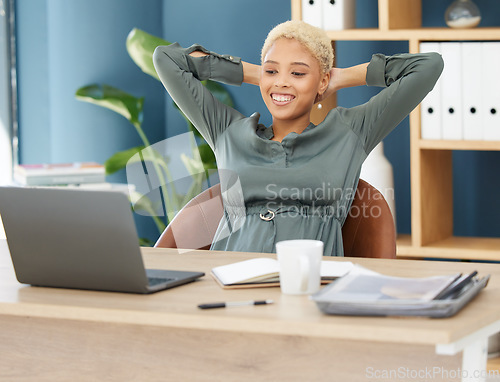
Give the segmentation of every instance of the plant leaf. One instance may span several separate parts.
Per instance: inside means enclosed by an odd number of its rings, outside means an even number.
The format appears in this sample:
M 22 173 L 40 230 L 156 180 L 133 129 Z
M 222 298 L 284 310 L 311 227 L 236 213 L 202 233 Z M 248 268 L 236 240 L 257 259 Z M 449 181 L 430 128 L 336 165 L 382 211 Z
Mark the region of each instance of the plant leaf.
M 135 154 L 144 149 L 144 146 L 139 146 L 127 150 L 121 151 L 116 153 L 106 160 L 104 164 L 107 176 L 108 175 L 112 174 L 126 167 L 128 162 Z
M 75 94 L 76 98 L 79 100 L 107 108 L 118 113 L 130 121 L 133 125 L 142 124 L 143 112 L 144 97 L 138 98 L 121 90 L 105 84 L 92 84 L 78 89 Z
M 157 46 L 166 45 L 170 45 L 171 43 L 158 37 L 147 33 L 137 28 L 133 28 L 127 37 L 126 42 L 126 47 L 129 54 L 133 61 L 140 67 L 142 71 L 159 80 L 159 78 L 153 64 L 152 56 Z
M 217 168 L 215 155 L 209 145 L 205 142 L 198 144 L 199 155 L 200 153 L 201 161 L 203 162 L 205 170 Z
M 143 247 L 153 247 L 154 244 L 155 243 L 148 238 L 146 238 L 142 237 L 144 238 L 139 238 L 139 245 Z
M 204 166 L 202 162 L 197 158 L 191 158 L 184 154 L 181 154 L 181 160 L 191 176 L 194 176 L 200 173 L 204 173 Z

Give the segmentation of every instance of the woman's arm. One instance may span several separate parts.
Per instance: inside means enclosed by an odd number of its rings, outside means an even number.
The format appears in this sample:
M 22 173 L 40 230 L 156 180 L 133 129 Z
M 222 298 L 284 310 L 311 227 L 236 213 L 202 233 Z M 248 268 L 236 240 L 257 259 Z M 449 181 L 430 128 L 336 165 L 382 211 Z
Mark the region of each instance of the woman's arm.
M 321 97 L 317 97 L 316 102 L 318 102 L 328 97 L 339 90 L 345 88 L 354 87 L 359 86 L 366 85 L 366 75 L 367 71 L 368 63 L 364 63 L 352 67 L 344 68 L 332 68 L 330 72 L 330 80 L 328 88 L 325 92 Z
M 245 62 L 241 62 L 243 63 L 243 67 L 244 77 L 243 82 L 259 86 L 260 82 L 261 72 L 261 66 L 259 65 L 252 64 Z
M 243 80 L 243 67 L 239 58 L 226 55 L 220 55 L 210 51 L 199 45 L 194 45 L 188 48 L 183 48 L 176 43 L 166 46 L 160 46 L 156 48 L 153 57 L 155 68 L 162 83 L 174 101 L 194 125 L 213 149 L 218 136 L 235 120 L 245 117 L 234 109 L 219 102 L 201 82 L 208 79 L 232 85 L 240 85 Z
M 350 109 L 339 108 L 338 111 L 351 126 L 355 133 L 363 140 L 366 153 L 368 153 L 414 109 L 434 86 L 443 69 L 443 61 L 440 55 L 436 53 L 421 53 L 417 54 L 400 54 L 392 56 L 385 56 L 381 54 L 375 54 L 366 68 L 366 85 L 384 87 L 384 89 L 364 104 Z
M 260 83 L 261 70 L 261 66 L 242 61 L 243 69 L 243 82 L 245 83 L 252 84 L 258 86 Z M 195 57 L 203 57 L 209 54 L 201 51 L 195 51 L 190 54 L 190 56 Z

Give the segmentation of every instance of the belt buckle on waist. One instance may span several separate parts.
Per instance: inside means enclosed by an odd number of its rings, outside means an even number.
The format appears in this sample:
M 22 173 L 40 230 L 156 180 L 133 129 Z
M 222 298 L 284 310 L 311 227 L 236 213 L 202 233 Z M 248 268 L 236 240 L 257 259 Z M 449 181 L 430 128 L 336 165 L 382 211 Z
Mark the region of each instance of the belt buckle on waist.
M 271 210 L 266 210 L 268 211 L 264 214 L 260 213 L 259 215 L 261 219 L 265 221 L 269 221 L 273 220 L 275 216 L 275 212 Z

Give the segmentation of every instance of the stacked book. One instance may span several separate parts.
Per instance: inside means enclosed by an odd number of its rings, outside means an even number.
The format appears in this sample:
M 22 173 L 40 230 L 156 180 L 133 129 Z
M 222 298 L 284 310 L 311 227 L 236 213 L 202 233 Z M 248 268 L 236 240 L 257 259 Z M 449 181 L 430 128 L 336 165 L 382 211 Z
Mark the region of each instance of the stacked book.
M 14 169 L 14 181 L 20 185 L 27 186 L 50 186 L 76 184 L 96 184 L 105 183 L 105 169 L 103 165 L 93 162 L 82 162 L 80 163 L 50 164 L 28 164 L 16 165 Z

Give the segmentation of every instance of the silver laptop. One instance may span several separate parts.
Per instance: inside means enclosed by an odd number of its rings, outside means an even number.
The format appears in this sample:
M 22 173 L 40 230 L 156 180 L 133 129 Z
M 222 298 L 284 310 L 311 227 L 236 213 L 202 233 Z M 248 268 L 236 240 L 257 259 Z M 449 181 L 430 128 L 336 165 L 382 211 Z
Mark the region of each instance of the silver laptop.
M 200 272 L 145 269 L 141 255 L 137 232 L 133 219 L 130 203 L 126 195 L 118 192 L 63 189 L 0 187 L 0 211 L 16 276 L 19 282 L 37 286 L 139 293 L 151 293 L 188 283 L 204 275 Z

